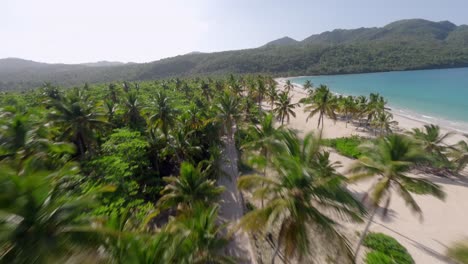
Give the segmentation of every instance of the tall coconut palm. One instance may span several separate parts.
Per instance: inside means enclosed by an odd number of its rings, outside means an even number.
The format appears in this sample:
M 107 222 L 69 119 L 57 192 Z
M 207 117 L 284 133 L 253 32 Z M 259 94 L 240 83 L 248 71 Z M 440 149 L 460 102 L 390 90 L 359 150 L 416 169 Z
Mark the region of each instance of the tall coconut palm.
M 282 142 L 280 136 L 281 128 L 279 129 L 275 128 L 275 124 L 273 115 L 271 113 L 264 116 L 261 120 L 260 124 L 256 125 L 253 124 L 249 127 L 247 132 L 249 140 L 243 147 L 245 149 L 251 151 L 257 152 L 262 156 L 261 160 L 257 160 L 258 154 L 253 156 L 257 156 L 255 164 L 256 163 L 262 164 L 261 168 L 268 166 L 269 156 L 272 151 L 277 150 L 282 147 Z
M 218 98 L 218 103 L 214 107 L 216 114 L 216 119 L 221 123 L 223 123 L 225 133 L 229 141 L 233 141 L 234 139 L 235 126 L 236 126 L 241 117 L 241 110 L 240 103 L 238 97 L 237 97 L 226 91 Z
M 256 83 L 255 97 L 257 101 L 258 105 L 259 109 L 260 108 L 267 91 L 267 87 L 265 83 L 265 82 L 261 76 L 258 76 L 256 80 L 257 84 Z
M 170 208 L 178 208 L 180 212 L 193 209 L 194 205 L 197 203 L 208 205 L 216 201 L 225 188 L 217 187 L 214 180 L 210 180 L 198 169 L 189 163 L 181 163 L 180 174 L 178 177 L 172 176 L 163 178 L 167 184 L 161 192 L 162 197 L 158 201 L 157 206 L 162 210 Z
M 383 97 L 378 94 L 374 93 L 371 93 L 369 97 L 369 102 L 368 102 L 366 111 L 367 117 L 367 122 L 370 123 L 373 119 L 377 117 L 378 114 L 386 110 L 387 110 L 386 105 L 387 103 Z
M 26 161 L 33 163 L 38 168 L 50 168 L 67 161 L 57 162 L 66 154 L 73 154 L 75 150 L 72 145 L 60 142 L 53 142 L 47 138 L 49 131 L 46 126 L 37 123 L 33 114 L 23 113 L 16 111 L 4 110 L 0 115 L 2 122 L 0 122 L 0 161 L 7 159 L 11 162 L 17 163 L 18 170 L 22 170 Z
M 277 100 L 278 95 L 278 91 L 276 85 L 276 83 L 272 83 L 274 84 L 268 84 L 267 90 L 266 93 L 268 99 L 270 103 L 271 109 L 272 110 L 273 110 L 275 101 Z
M 202 264 L 206 263 L 219 264 L 233 264 L 238 262 L 235 259 L 224 254 L 224 247 L 228 245 L 229 241 L 224 232 L 224 225 L 220 224 L 218 216 L 219 206 L 215 205 L 209 207 L 198 204 L 191 211 L 187 211 L 168 223 L 167 229 L 173 236 L 182 238 L 177 246 L 178 253 L 175 257 L 174 263 L 191 263 Z
M 174 108 L 169 97 L 165 93 L 157 92 L 153 100 L 152 105 L 148 108 L 154 112 L 154 114 L 150 116 L 150 120 L 156 127 L 160 127 L 166 137 L 167 137 L 170 128 L 173 128 L 176 122 L 178 110 Z
M 263 176 L 267 178 L 267 169 L 271 160 L 271 153 L 276 152 L 283 147 L 283 143 L 280 138 L 281 128 L 279 129 L 275 128 L 274 118 L 272 114 L 266 114 L 258 125 L 251 125 L 248 129 L 248 135 L 249 141 L 242 147 L 249 151 L 249 156 L 248 161 L 253 164 L 257 166 L 259 169 L 263 169 Z M 263 198 L 262 200 L 262 208 L 263 206 Z
M 356 111 L 355 118 L 357 118 L 359 122 L 359 126 L 360 126 L 364 125 L 362 121 L 363 117 L 367 115 L 368 105 L 368 98 L 364 96 L 359 96 L 355 98 L 356 107 Z
M 424 150 L 430 153 L 434 153 L 441 156 L 446 149 L 447 145 L 444 141 L 449 137 L 453 135 L 453 132 L 441 133 L 440 127 L 436 125 L 431 124 L 429 125 L 424 125 L 424 129 L 414 128 L 409 134 L 417 140 L 422 146 Z
M 151 214 L 140 229 L 141 225 L 135 218 L 128 208 L 117 211 L 113 211 L 102 223 L 98 230 L 100 231 L 100 240 L 101 246 L 105 253 L 105 257 L 112 263 L 120 264 L 129 263 L 139 263 L 143 264 L 162 263 L 174 263 L 176 256 L 181 256 L 181 252 L 177 250 L 177 247 L 184 238 L 181 236 L 176 236 L 172 234 L 164 227 L 156 232 L 152 232 L 146 229 L 147 223 L 154 217 Z
M 55 172 L 40 171 L 27 167 L 18 174 L 15 169 L 3 164 L 0 170 L 0 184 L 1 188 L 0 207 L 2 213 L 0 227 L 0 238 L 2 245 L 2 254 L 0 258 L 1 263 L 55 263 L 60 257 L 69 256 L 75 253 L 77 249 L 83 249 L 89 246 L 96 246 L 93 238 L 95 234 L 90 227 L 90 222 L 84 213 L 90 206 L 97 203 L 88 197 L 80 196 L 72 196 L 64 192 L 57 183 L 67 175 L 73 175 L 75 170 L 71 166 Z
M 200 85 L 200 87 L 202 94 L 208 102 L 209 101 L 210 101 L 212 97 L 212 92 L 210 87 L 209 84 L 204 81 L 202 81 Z
M 427 159 L 427 157 L 423 150 L 410 138 L 406 136 L 397 134 L 392 134 L 379 139 L 376 143 L 360 147 L 363 154 L 350 170 L 354 174 L 348 179 L 353 182 L 374 178 L 376 182 L 370 191 L 369 196 L 372 206 L 372 212 L 362 235 L 355 253 L 357 257 L 363 240 L 367 233 L 379 206 L 384 208 L 384 216 L 386 215 L 394 189 L 405 202 L 408 207 L 414 212 L 422 216 L 422 211 L 411 193 L 426 194 L 432 195 L 442 200 L 445 195 L 440 186 L 424 179 L 411 177 L 407 175 L 414 164 Z
M 289 93 L 294 87 L 290 80 L 287 80 L 284 86 L 284 92 Z
M 148 144 L 147 151 L 150 163 L 154 171 L 159 172 L 160 163 L 164 158 L 167 153 L 168 152 L 160 150 L 164 150 L 167 144 L 167 139 L 160 129 L 154 127 L 150 127 L 146 133 L 146 137 Z
M 178 163 L 185 161 L 192 162 L 197 159 L 202 151 L 201 147 L 193 136 L 196 131 L 193 130 L 189 131 L 185 131 L 181 129 L 176 129 L 172 135 L 169 139 L 169 152 L 173 152 Z
M 110 124 L 114 119 L 114 117 L 118 109 L 118 105 L 113 101 L 111 100 L 105 100 L 104 103 L 105 110 L 107 115 L 107 120 Z
M 357 110 L 357 106 L 354 97 L 350 96 L 345 96 L 347 97 L 340 96 L 337 101 L 337 107 L 339 111 L 344 117 L 346 121 L 346 128 L 347 126 L 354 114 Z
M 297 107 L 299 103 L 292 103 L 291 101 L 292 99 L 287 92 L 281 92 L 278 97 L 276 102 L 275 103 L 275 107 L 273 111 L 276 115 L 277 119 L 281 120 L 281 125 L 285 125 L 284 124 L 285 119 L 286 120 L 288 124 L 290 120 L 290 116 L 296 117 L 296 115 L 293 109 Z
M 61 100 L 63 95 L 62 96 L 62 91 L 57 87 L 53 85 L 49 82 L 45 82 L 41 88 L 41 94 L 49 101 Z
M 451 162 L 455 163 L 457 165 L 456 169 L 457 173 L 463 170 L 467 167 L 468 163 L 468 142 L 463 140 L 461 140 L 456 144 L 450 147 L 448 154 L 447 154 L 450 159 L 451 157 Z
M 378 129 L 381 136 L 387 133 L 387 134 L 392 132 L 392 127 L 397 125 L 398 123 L 399 122 L 393 120 L 393 116 L 390 112 L 383 111 L 377 115 L 371 123 L 371 126 L 375 128 L 376 129 Z
M 125 102 L 124 105 L 126 109 L 125 110 L 124 119 L 127 124 L 132 128 L 138 130 L 139 129 L 144 125 L 145 121 L 143 117 L 141 115 L 142 105 L 140 101 L 136 92 L 130 92 L 126 94 Z
M 309 94 L 312 90 L 313 93 L 313 85 L 311 81 L 310 80 L 306 80 L 306 81 L 303 86 L 303 87 Z
M 108 96 L 109 100 L 110 100 L 115 104 L 119 103 L 118 102 L 117 90 L 117 86 L 115 84 L 111 83 L 108 87 Z
M 306 106 L 304 110 L 306 112 L 310 112 L 306 120 L 307 122 L 309 118 L 311 118 L 317 114 L 319 115 L 318 123 L 317 124 L 317 129 L 321 126 L 323 130 L 324 122 L 324 116 L 328 116 L 334 120 L 336 120 L 336 116 L 335 112 L 336 102 L 335 98 L 331 92 L 329 91 L 328 87 L 324 85 L 320 85 L 316 90 L 313 95 L 311 99 L 310 105 Z
M 311 140 L 303 146 L 297 136 L 286 133 L 288 135 L 285 151 L 277 153 L 273 165 L 277 177 L 268 178 L 254 175 L 241 177 L 238 181 L 239 188 L 246 190 L 251 190 L 254 199 L 266 198 L 266 203 L 264 208 L 254 210 L 246 214 L 239 225 L 248 231 L 256 231 L 271 232 L 275 227 L 279 227 L 275 252 L 272 258 L 273 264 L 280 251 L 284 251 L 284 255 L 289 259 L 297 257 L 300 262 L 310 251 L 310 238 L 308 234 L 313 230 L 328 235 L 328 242 L 339 245 L 351 256 L 350 248 L 346 240 L 335 228 L 335 222 L 325 214 L 334 212 L 347 219 L 360 220 L 360 214 L 364 212 L 362 206 L 342 186 L 340 178 L 333 176 L 326 178 L 317 175 L 315 169 L 309 165 L 312 161 L 311 153 L 316 153 L 317 146 Z
M 107 123 L 105 115 L 101 113 L 97 105 L 79 91 L 77 94 L 69 95 L 62 100 L 58 101 L 58 100 L 53 103 L 54 109 L 49 115 L 49 119 L 57 125 L 61 127 L 62 131 L 62 138 L 67 139 L 76 145 L 78 153 L 77 154 L 81 157 L 89 150 L 90 150 L 95 139 L 96 132 L 106 127 L 110 123 Z

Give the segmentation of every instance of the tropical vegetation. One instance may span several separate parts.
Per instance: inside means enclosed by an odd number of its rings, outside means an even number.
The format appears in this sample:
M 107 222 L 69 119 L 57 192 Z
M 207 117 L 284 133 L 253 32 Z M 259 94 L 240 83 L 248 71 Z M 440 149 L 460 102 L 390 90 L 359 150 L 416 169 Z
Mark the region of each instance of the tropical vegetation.
M 347 97 L 334 95 L 326 86 L 307 84 L 307 96 L 298 103 L 294 97 L 295 86 L 290 83 L 281 88 L 272 77 L 263 75 L 231 76 L 224 78 L 168 79 L 156 81 L 95 84 L 66 89 L 47 83 L 38 89 L 22 93 L 13 92 L 0 94 L 0 260 L 7 263 L 236 263 L 240 261 L 239 256 L 231 253 L 237 232 L 247 232 L 253 244 L 268 240 L 270 255 L 257 254 L 252 257 L 271 262 L 311 261 L 319 256 L 315 248 L 318 243 L 328 251 L 327 260 L 341 263 L 352 263 L 356 255 L 351 241 L 341 228 L 341 222 L 363 222 L 368 216 L 364 204 L 370 201 L 370 220 L 375 215 L 377 206 L 388 208 L 394 188 L 412 210 L 422 214 L 413 194 L 430 194 L 442 199 L 445 195 L 439 186 L 425 179 L 410 176 L 409 171 L 435 160 L 440 161 L 451 174 L 465 169 L 467 162 L 466 141 L 453 145 L 445 145 L 445 135 L 433 125 L 406 135 L 393 133 L 393 122 L 384 98 L 377 94 L 366 97 Z M 323 129 L 325 116 L 346 122 L 375 135 L 371 141 L 360 137 L 322 140 L 320 131 L 303 135 L 287 126 L 301 104 L 311 116 L 318 116 L 318 127 Z M 350 192 L 346 185 L 365 178 L 373 178 L 378 182 L 370 191 L 368 199 L 361 201 Z M 339 173 L 340 163 L 332 161 L 329 146 L 338 149 L 340 153 L 358 159 L 349 176 Z M 227 192 L 240 196 L 238 207 L 246 209 L 230 222 L 226 217 L 226 203 L 222 198 Z M 222 184 L 226 179 L 233 184 Z

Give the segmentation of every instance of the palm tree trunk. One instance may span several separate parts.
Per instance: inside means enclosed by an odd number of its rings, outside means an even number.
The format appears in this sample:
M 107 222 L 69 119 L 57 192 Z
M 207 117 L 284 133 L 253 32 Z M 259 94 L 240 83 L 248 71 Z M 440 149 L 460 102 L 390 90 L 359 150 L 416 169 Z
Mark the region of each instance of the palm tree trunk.
M 279 236 L 278 237 L 278 245 L 277 243 L 275 251 L 272 257 L 271 264 L 275 264 L 275 260 L 279 253 L 280 249 L 281 240 Z
M 266 170 L 267 170 L 268 160 L 268 152 L 269 151 L 265 150 L 265 160 L 266 160 L 264 169 L 263 174 L 263 175 L 266 179 L 267 175 Z M 261 207 L 263 210 L 264 206 L 264 198 L 262 194 L 261 203 Z M 264 186 L 264 182 L 262 182 L 262 189 Z
M 322 112 L 320 112 L 318 122 L 317 129 L 320 128 L 321 119 L 322 115 Z
M 363 232 L 360 238 L 356 249 L 354 255 L 354 263 L 356 263 L 360 249 L 365 238 L 369 230 L 369 229 L 374 217 L 375 217 L 378 208 L 377 206 L 373 206 L 373 209 L 369 219 Z

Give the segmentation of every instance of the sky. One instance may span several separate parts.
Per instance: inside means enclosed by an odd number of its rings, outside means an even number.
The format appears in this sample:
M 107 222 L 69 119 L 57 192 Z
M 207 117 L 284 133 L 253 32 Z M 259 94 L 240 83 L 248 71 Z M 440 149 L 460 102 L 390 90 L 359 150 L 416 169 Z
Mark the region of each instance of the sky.
M 146 62 L 188 53 L 193 51 L 210 52 L 258 47 L 272 40 L 285 36 L 289 36 L 297 40 L 301 40 L 311 35 L 338 28 L 345 29 L 364 27 L 383 26 L 398 19 L 421 18 L 436 21 L 448 20 L 456 24 L 468 24 L 468 0 L 282 0 L 119 0 L 0 0 L 0 58 L 14 57 L 52 63 L 78 63 L 100 61 Z

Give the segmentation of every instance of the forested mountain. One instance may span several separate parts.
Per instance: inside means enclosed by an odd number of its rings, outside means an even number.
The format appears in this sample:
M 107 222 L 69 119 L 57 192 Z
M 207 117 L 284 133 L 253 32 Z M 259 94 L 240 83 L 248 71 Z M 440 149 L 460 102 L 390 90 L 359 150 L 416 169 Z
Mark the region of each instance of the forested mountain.
M 285 37 L 269 42 L 262 47 L 280 46 L 285 46 L 297 44 L 299 43 L 298 41 L 289 37 L 285 36 Z
M 0 89 L 24 89 L 36 87 L 47 81 L 66 86 L 72 86 L 86 82 L 93 83 L 126 80 L 130 81 L 158 79 L 172 77 L 183 77 L 191 75 L 216 75 L 230 73 L 244 74 L 249 73 L 266 73 L 274 75 L 296 75 L 329 74 L 421 69 L 457 67 L 468 66 L 468 25 L 457 26 L 447 21 L 435 22 L 419 19 L 413 19 L 393 22 L 381 28 L 362 28 L 350 30 L 339 29 L 311 36 L 299 42 L 287 37 L 270 42 L 259 48 L 211 53 L 192 53 L 143 64 L 125 64 L 99 65 L 103 67 L 89 67 L 96 65 L 82 64 L 78 65 L 46 64 L 16 59 L 0 59 Z

